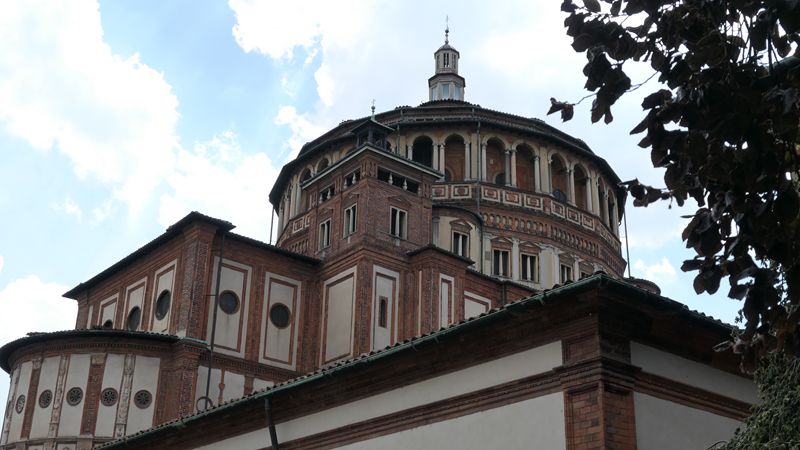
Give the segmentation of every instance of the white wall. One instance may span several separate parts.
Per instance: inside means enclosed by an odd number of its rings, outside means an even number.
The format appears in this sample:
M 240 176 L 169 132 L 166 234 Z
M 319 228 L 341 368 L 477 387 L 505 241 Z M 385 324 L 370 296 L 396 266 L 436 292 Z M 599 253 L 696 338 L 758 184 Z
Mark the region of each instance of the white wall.
M 261 316 L 261 346 L 259 359 L 261 363 L 282 367 L 294 370 L 296 366 L 297 338 L 302 297 L 300 281 L 267 272 L 265 282 L 264 301 Z M 285 305 L 290 313 L 289 326 L 280 329 L 270 321 L 269 316 L 271 308 L 278 303 Z
M 355 288 L 357 276 L 356 266 L 325 281 L 324 286 L 324 308 L 323 313 L 324 321 L 324 349 L 321 362 L 323 365 L 344 358 L 351 356 L 354 328 Z
M 757 403 L 758 399 L 756 386 L 750 379 L 719 370 L 691 360 L 635 342 L 631 342 L 631 363 L 642 368 L 644 371 L 721 395 L 749 403 Z
M 158 378 L 160 362 L 159 358 L 137 355 L 132 384 L 126 430 L 126 435 L 130 435 L 153 426 L 153 417 L 155 408 L 158 383 Z M 147 408 L 140 408 L 135 405 L 134 395 L 141 390 L 148 390 L 153 398 L 150 404 Z
M 72 354 L 69 359 L 69 367 L 63 391 L 63 395 L 58 432 L 58 436 L 78 436 L 80 433 L 80 427 L 86 394 L 91 358 L 90 354 Z M 67 393 L 74 387 L 80 388 L 83 394 L 80 402 L 73 406 L 67 402 Z
M 545 345 L 416 383 L 278 424 L 276 430 L 280 441 L 285 442 L 338 428 L 407 409 L 416 407 L 545 372 L 562 364 L 562 351 L 560 341 Z M 556 409 L 546 411 L 532 412 L 528 414 L 542 414 L 546 419 L 544 423 L 552 432 L 546 439 L 556 439 L 555 435 L 561 433 L 562 444 L 547 448 L 564 448 L 563 397 L 561 392 L 537 398 L 556 396 L 541 401 L 546 403 L 530 403 L 522 406 L 526 408 L 534 404 Z M 265 428 L 229 439 L 199 447 L 207 450 L 223 448 L 262 448 L 269 439 Z M 508 418 L 505 412 L 500 411 L 497 416 L 488 416 L 496 420 Z M 534 428 L 535 424 L 530 422 L 528 428 Z M 543 440 L 549 444 L 556 441 Z
M 46 390 L 51 390 L 53 398 L 47 408 L 41 408 L 38 403 L 38 397 L 33 399 L 36 403 L 32 423 L 30 438 L 34 439 L 47 437 L 54 403 L 56 402 L 55 396 L 57 385 L 60 358 L 56 356 L 43 359 L 40 373 L 38 390 L 37 391 L 37 396 Z
M 124 355 L 116 354 L 108 354 L 106 359 L 101 390 L 108 388 L 114 388 L 118 394 L 117 402 L 111 406 L 106 406 L 99 402 L 98 411 L 95 429 L 95 435 L 99 437 L 112 437 L 114 433 L 114 427 L 122 390 L 122 378 L 125 359 Z
M 639 450 L 671 450 L 706 449 L 716 442 L 729 440 L 736 429 L 741 423 L 732 419 L 651 396 L 634 392 L 634 400 L 637 446 Z
M 559 392 L 492 409 L 383 436 L 343 446 L 338 448 L 352 450 L 417 449 L 528 449 L 553 450 L 566 448 L 563 394 Z
M 28 388 L 32 371 L 32 362 L 23 362 L 12 375 L 17 376 L 16 381 L 12 376 L 12 388 L 14 395 L 9 397 L 11 413 L 11 418 L 7 441 L 5 442 L 14 442 L 20 440 L 22 424 L 24 416 L 24 408 L 21 413 L 17 413 L 15 409 L 17 398 L 21 395 L 25 395 L 27 404 Z
M 236 294 L 239 299 L 239 308 L 232 314 L 227 314 L 220 309 L 217 311 L 215 342 L 215 351 L 222 353 L 240 357 L 244 357 L 244 344 L 247 338 L 247 332 L 246 319 L 249 315 L 250 285 L 252 268 L 249 266 L 225 259 L 223 261 L 219 293 L 230 291 Z M 213 313 L 215 300 L 213 296 L 209 296 L 207 338 L 210 339 L 213 320 Z M 214 271 L 211 292 L 216 293 L 216 268 L 220 258 L 214 257 Z

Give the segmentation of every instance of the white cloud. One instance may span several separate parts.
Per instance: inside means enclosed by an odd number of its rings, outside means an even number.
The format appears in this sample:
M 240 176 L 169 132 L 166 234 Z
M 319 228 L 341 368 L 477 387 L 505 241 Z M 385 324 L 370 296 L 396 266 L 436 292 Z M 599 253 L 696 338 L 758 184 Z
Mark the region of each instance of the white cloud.
M 666 257 L 662 257 L 660 261 L 650 264 L 646 263 L 640 259 L 635 261 L 632 268 L 633 268 L 635 273 L 634 275 L 654 282 L 661 285 L 666 285 L 676 280 L 676 271 L 674 267 Z
M 82 222 L 82 209 L 71 197 L 67 196 L 61 204 L 55 205 L 55 210 L 62 211 L 68 215 L 74 216 L 78 222 Z
M 277 177 L 278 171 L 265 153 L 243 154 L 234 133 L 228 131 L 215 136 L 207 142 L 196 143 L 192 149 L 179 151 L 175 172 L 166 180 L 172 192 L 161 195 L 158 222 L 164 226 L 170 225 L 192 210 L 197 210 L 203 213 L 230 221 L 236 225 L 236 232 L 267 241 L 270 209 L 267 198 L 269 190 Z
M 11 134 L 29 142 L 31 146 L 44 151 L 54 148 L 68 157 L 76 176 L 97 181 L 111 188 L 113 198 L 124 203 L 134 215 L 141 210 L 162 178 L 171 171 L 176 143 L 174 128 L 178 118 L 177 101 L 163 75 L 144 64 L 136 54 L 126 58 L 114 54 L 104 40 L 98 5 L 95 1 L 30 1 L 5 4 L 0 19 L 0 121 Z
M 297 155 L 303 144 L 317 137 L 327 131 L 327 128 L 323 125 L 316 124 L 305 115 L 299 115 L 294 106 L 282 106 L 279 111 L 275 119 L 275 124 L 280 125 L 288 125 L 293 133 L 287 142 L 287 146 L 292 151 L 286 159 L 288 161 L 294 159 Z
M 60 297 L 68 288 L 57 283 L 44 282 L 34 275 L 12 281 L 0 290 L 0 317 L 4 318 L 3 325 L 0 329 L 0 343 L 3 344 L 25 336 L 26 332 L 37 331 L 50 331 L 65 330 L 74 328 L 77 311 L 77 302 Z M 9 378 L 4 376 L 0 378 L 0 405 L 6 405 L 5 396 L 7 395 Z
M 0 271 L 1 273 L 4 265 L 4 259 L 2 255 L 0 255 Z

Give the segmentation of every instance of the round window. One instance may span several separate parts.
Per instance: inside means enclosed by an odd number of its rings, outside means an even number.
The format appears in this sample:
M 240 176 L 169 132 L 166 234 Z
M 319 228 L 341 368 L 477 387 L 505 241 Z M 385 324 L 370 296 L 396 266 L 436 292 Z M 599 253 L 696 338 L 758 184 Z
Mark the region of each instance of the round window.
M 144 409 L 151 405 L 152 400 L 152 396 L 150 392 L 146 390 L 141 390 L 136 392 L 134 396 L 134 404 L 139 408 Z
M 25 405 L 26 400 L 25 395 L 21 395 L 17 397 L 17 398 L 15 406 L 15 410 L 19 415 L 23 412 Z
M 279 328 L 284 328 L 288 326 L 290 322 L 290 312 L 289 308 L 285 304 L 277 303 L 271 307 L 269 317 L 272 324 Z
M 127 320 L 127 329 L 130 331 L 136 331 L 140 325 L 141 317 L 141 309 L 137 306 L 130 310 Z
M 171 294 L 169 290 L 163 290 L 159 296 L 156 302 L 155 311 L 155 318 L 158 320 L 163 320 L 166 316 L 169 311 L 171 302 Z
M 83 395 L 81 388 L 77 387 L 73 387 L 67 392 L 66 397 L 67 403 L 72 406 L 76 406 L 81 402 Z
M 222 311 L 227 314 L 233 314 L 237 312 L 239 307 L 239 298 L 233 292 L 229 291 L 225 291 L 220 295 L 219 302 L 219 306 Z
M 113 406 L 117 402 L 118 396 L 118 392 L 113 388 L 110 387 L 105 389 L 101 393 L 101 401 L 104 406 Z
M 38 401 L 40 407 L 43 408 L 48 408 L 51 403 L 53 395 L 51 390 L 44 390 L 40 395 Z

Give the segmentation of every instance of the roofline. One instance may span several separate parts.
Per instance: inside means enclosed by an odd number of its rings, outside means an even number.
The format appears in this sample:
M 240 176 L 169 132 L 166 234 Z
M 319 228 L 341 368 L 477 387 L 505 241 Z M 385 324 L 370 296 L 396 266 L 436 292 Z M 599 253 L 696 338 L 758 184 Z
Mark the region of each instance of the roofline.
M 481 122 L 501 128 L 512 129 L 553 140 L 566 147 L 585 155 L 600 168 L 604 174 L 610 175 L 611 183 L 615 189 L 619 205 L 624 204 L 627 192 L 617 185 L 622 181 L 606 160 L 594 152 L 584 141 L 558 129 L 537 118 L 531 118 L 496 110 L 489 109 L 464 101 L 446 100 L 427 101 L 415 107 L 401 106 L 379 113 L 375 117 L 396 119 L 386 126 L 390 128 L 398 126 L 420 126 L 467 122 Z M 355 126 L 371 118 L 369 116 L 352 120 L 346 120 L 315 139 L 304 144 L 296 158 L 283 165 L 275 182 L 268 196 L 268 200 L 274 207 L 280 200 L 279 194 L 283 191 L 288 178 L 296 166 L 316 155 L 317 150 L 327 145 L 354 138 L 353 134 L 347 134 Z M 439 120 L 415 122 L 403 116 L 403 111 L 422 110 L 449 109 L 472 109 L 470 115 Z M 501 116 L 528 123 L 540 127 L 540 130 L 521 130 L 519 125 L 494 120 L 490 117 L 479 117 L 476 113 Z M 619 208 L 620 214 L 624 208 Z
M 77 295 L 84 290 L 111 276 L 124 266 L 136 259 L 148 253 L 162 244 L 180 234 L 183 229 L 187 225 L 194 222 L 204 222 L 216 226 L 224 231 L 229 231 L 236 227 L 230 222 L 204 215 L 196 211 L 193 211 L 188 214 L 167 228 L 165 232 L 107 268 L 88 280 L 79 284 L 63 294 L 63 297 L 78 300 Z
M 16 351 L 26 346 L 43 343 L 53 340 L 62 340 L 68 338 L 96 338 L 100 337 L 125 338 L 129 338 L 160 341 L 165 342 L 176 342 L 183 339 L 188 339 L 172 335 L 148 332 L 144 332 L 115 329 L 78 329 L 76 330 L 70 330 L 42 333 L 34 332 L 30 333 L 26 336 L 7 343 L 0 348 L 0 369 L 10 374 L 10 368 L 9 360 Z
M 690 314 L 695 319 L 726 331 L 733 330 L 732 326 L 691 310 L 681 303 L 646 291 L 601 273 L 568 284 L 533 296 L 510 303 L 482 314 L 428 334 L 416 337 L 390 347 L 353 358 L 296 378 L 241 398 L 219 405 L 208 410 L 175 420 L 105 444 L 98 448 L 106 448 L 136 440 L 158 433 L 184 427 L 189 423 L 210 415 L 223 414 L 230 409 L 239 405 L 262 400 L 318 380 L 335 376 L 402 352 L 414 352 L 418 346 L 438 342 L 444 336 L 461 333 L 478 326 L 484 326 L 505 317 L 517 317 L 520 310 L 538 307 L 546 307 L 554 301 L 569 295 L 594 288 L 607 287 L 617 291 L 624 291 L 636 297 L 636 301 L 647 300 L 659 302 L 670 308 L 677 308 Z
M 188 224 L 198 222 L 208 223 L 216 226 L 229 237 L 239 241 L 281 254 L 314 265 L 319 264 L 321 260 L 304 255 L 292 252 L 276 246 L 245 236 L 229 232 L 236 227 L 232 223 L 193 211 L 172 225 L 167 228 L 165 232 L 86 281 L 79 284 L 62 295 L 67 298 L 78 300 L 78 294 L 108 278 L 130 263 L 152 251 L 180 234 Z

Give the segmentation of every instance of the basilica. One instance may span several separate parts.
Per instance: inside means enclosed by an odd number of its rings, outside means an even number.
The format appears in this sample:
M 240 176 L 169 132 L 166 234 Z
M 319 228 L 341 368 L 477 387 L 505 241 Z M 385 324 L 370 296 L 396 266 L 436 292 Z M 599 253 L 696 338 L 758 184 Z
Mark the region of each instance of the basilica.
M 63 294 L 79 306 L 74 330 L 29 334 L 0 348 L 0 367 L 12 377 L 0 440 L 0 450 L 84 450 L 92 448 L 183 449 L 417 448 L 664 449 L 706 448 L 731 436 L 757 400 L 754 383 L 739 372 L 734 354 L 712 352 L 713 346 L 729 337 L 733 328 L 662 296 L 655 283 L 625 277 L 619 230 L 626 196 L 612 167 L 589 145 L 540 121 L 490 109 L 465 101 L 466 80 L 459 72 L 460 53 L 446 40 L 434 53 L 435 71 L 427 83 L 428 101 L 345 121 L 302 147 L 297 157 L 283 167 L 267 199 L 275 212 L 275 245 L 236 234 L 234 223 L 193 212 L 111 266 Z

